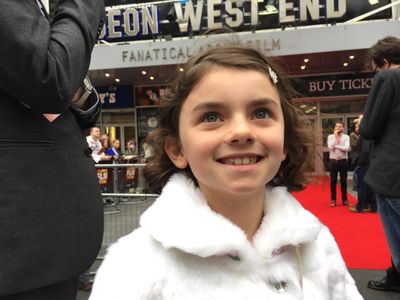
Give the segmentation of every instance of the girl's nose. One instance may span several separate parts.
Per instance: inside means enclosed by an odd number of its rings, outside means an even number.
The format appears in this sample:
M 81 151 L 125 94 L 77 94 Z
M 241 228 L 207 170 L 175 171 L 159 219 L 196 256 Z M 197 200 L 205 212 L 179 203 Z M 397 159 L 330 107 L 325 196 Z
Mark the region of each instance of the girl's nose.
M 255 136 L 250 125 L 248 120 L 239 119 L 241 120 L 239 120 L 237 119 L 232 121 L 230 125 L 227 129 L 226 137 L 225 142 L 229 144 L 242 144 L 253 143 L 255 140 Z

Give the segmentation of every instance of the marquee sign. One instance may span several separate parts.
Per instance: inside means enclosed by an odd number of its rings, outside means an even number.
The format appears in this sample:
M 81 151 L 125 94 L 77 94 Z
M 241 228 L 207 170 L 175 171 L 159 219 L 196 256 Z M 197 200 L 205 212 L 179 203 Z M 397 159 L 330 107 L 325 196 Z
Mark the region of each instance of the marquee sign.
M 343 0 L 240 0 L 189 0 L 164 3 L 160 2 L 128 5 L 123 8 L 108 7 L 106 22 L 102 32 L 99 38 L 112 42 L 117 42 L 130 40 L 167 38 L 200 34 L 209 29 L 216 29 L 227 26 L 235 31 L 266 29 L 315 24 L 322 24 L 340 22 L 351 19 L 355 17 L 388 4 L 390 0 L 359 1 Z M 369 18 L 391 18 L 391 10 L 387 9 Z M 111 1 L 112 5 L 122 1 Z
M 133 91 L 132 86 L 113 86 L 109 87 L 95 87 L 99 95 L 100 101 L 102 105 L 102 108 L 129 108 L 134 106 L 134 102 Z
M 319 76 L 296 78 L 293 82 L 297 91 L 304 97 L 323 97 L 345 95 L 366 95 L 368 94 L 372 84 L 372 73 L 362 73 L 358 74 L 345 74 L 337 75 Z

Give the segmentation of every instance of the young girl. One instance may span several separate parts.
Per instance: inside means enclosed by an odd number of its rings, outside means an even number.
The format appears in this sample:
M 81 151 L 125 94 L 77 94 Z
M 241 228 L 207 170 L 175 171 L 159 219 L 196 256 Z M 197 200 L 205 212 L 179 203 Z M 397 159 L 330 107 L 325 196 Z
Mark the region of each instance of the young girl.
M 193 56 L 175 82 L 169 95 L 160 102 L 160 128 L 154 132 L 149 142 L 153 149 L 153 155 L 145 169 L 146 177 L 151 188 L 156 191 L 162 190 L 161 195 L 152 206 L 142 215 L 139 228 L 112 246 L 97 274 L 90 300 L 151 299 L 202 300 L 315 299 L 362 299 L 347 269 L 332 235 L 311 213 L 305 210 L 288 191 L 304 189 L 306 182 L 306 173 L 310 168 L 313 155 L 312 141 L 308 131 L 298 117 L 296 108 L 291 104 L 291 91 L 286 79 L 272 67 L 271 61 L 255 49 L 241 45 L 226 45 Z

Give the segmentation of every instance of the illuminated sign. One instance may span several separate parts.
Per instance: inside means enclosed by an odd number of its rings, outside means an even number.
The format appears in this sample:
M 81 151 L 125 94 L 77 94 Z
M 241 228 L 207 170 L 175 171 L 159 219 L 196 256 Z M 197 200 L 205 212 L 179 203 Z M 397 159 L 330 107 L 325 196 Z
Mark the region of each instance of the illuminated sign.
M 305 22 L 309 20 L 316 21 L 323 17 L 328 20 L 331 19 L 337 19 L 343 17 L 346 12 L 346 0 L 331 0 L 321 1 L 317 0 L 299 1 L 297 8 L 292 1 L 284 0 L 279 0 L 279 19 L 280 23 L 292 23 L 296 21 L 296 14 L 299 22 Z M 321 14 L 321 4 L 324 8 L 324 10 Z
M 236 31 L 264 29 L 315 24 L 323 24 L 348 20 L 387 4 L 391 1 L 385 0 L 377 2 L 340 0 L 218 0 L 191 0 L 166 3 L 133 4 L 125 8 L 109 8 L 107 12 L 106 24 L 99 38 L 109 41 L 120 41 L 142 39 L 148 39 L 167 38 L 197 34 L 201 33 L 209 29 L 216 29 L 224 27 L 228 27 Z M 391 16 L 391 10 L 387 9 L 369 18 L 387 18 Z

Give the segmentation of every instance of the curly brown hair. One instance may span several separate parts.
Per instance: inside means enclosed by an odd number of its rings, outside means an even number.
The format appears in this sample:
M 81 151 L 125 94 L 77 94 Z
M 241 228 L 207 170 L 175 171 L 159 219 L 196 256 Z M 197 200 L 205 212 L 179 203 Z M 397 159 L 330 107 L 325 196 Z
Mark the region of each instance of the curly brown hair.
M 171 88 L 170 93 L 163 98 L 160 104 L 160 127 L 152 132 L 148 137 L 147 142 L 152 148 L 152 156 L 144 170 L 144 175 L 151 189 L 155 192 L 159 192 L 167 182 L 170 176 L 176 172 L 183 172 L 198 184 L 189 166 L 183 170 L 177 168 L 169 158 L 164 149 L 166 139 L 171 138 L 179 142 L 179 118 L 182 105 L 198 82 L 215 67 L 258 71 L 270 78 L 269 66 L 275 71 L 278 80 L 275 86 L 279 93 L 284 119 L 285 130 L 284 145 L 286 153 L 286 159 L 282 162 L 276 177 L 267 184 L 275 186 L 286 186 L 290 192 L 304 189 L 309 181 L 307 175 L 313 170 L 314 152 L 315 147 L 313 133 L 307 123 L 299 117 L 303 113 L 292 104 L 292 99 L 296 94 L 288 79 L 274 64 L 272 60 L 253 47 L 241 44 L 226 44 L 205 51 L 191 57 L 184 67 L 184 71 L 179 73 Z
M 400 39 L 396 37 L 392 36 L 388 36 L 381 39 L 368 50 L 367 59 L 367 64 L 369 64 L 373 61 L 376 66 L 380 68 L 383 67 L 385 58 L 390 64 L 400 64 Z

